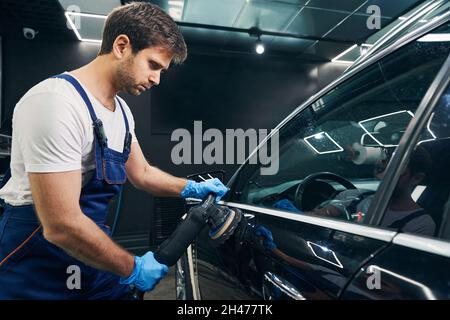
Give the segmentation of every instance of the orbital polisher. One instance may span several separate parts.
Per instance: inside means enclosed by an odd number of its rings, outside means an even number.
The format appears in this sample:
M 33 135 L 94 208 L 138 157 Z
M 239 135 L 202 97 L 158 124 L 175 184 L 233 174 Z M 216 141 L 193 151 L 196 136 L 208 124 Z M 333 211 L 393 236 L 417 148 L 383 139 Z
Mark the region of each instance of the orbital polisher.
M 246 223 L 242 213 L 239 209 L 233 209 L 215 204 L 215 195 L 210 194 L 203 203 L 193 207 L 189 210 L 186 217 L 178 226 L 171 236 L 162 243 L 154 253 L 154 257 L 158 262 L 172 267 L 179 259 L 205 226 L 206 224 L 209 229 L 209 235 L 215 245 L 219 245 L 225 242 L 236 230 L 240 226 L 245 227 Z M 143 298 L 143 292 L 135 288 L 133 291 L 133 298 L 138 300 Z

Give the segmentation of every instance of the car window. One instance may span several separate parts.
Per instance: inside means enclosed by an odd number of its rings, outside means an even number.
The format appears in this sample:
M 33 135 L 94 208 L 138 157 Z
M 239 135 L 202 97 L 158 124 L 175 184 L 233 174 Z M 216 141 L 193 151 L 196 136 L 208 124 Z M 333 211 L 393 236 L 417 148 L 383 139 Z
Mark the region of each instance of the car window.
M 391 45 L 398 40 L 407 34 L 413 32 L 427 23 L 434 20 L 438 18 L 445 13 L 450 9 L 450 2 L 442 1 L 440 3 L 436 3 L 436 6 L 433 6 L 434 8 L 422 16 L 418 20 L 399 31 L 395 34 L 385 41 L 379 38 L 380 34 L 383 34 L 387 30 L 384 29 L 389 29 L 398 24 L 400 20 L 392 22 L 388 27 L 382 29 L 367 39 L 366 39 L 365 43 L 373 43 L 374 38 L 381 41 L 384 41 L 375 51 L 370 51 L 365 55 L 357 59 L 353 65 L 348 69 L 351 69 L 358 65 L 363 61 Z M 429 1 L 420 7 L 423 8 L 429 6 L 433 1 Z M 417 9 L 417 11 L 415 10 L 411 13 L 406 16 L 411 16 L 422 10 Z M 389 32 L 388 30 L 386 36 L 390 37 L 389 36 Z M 374 45 L 377 45 L 376 41 Z
M 287 122 L 279 131 L 279 168 L 277 174 L 263 175 L 259 165 L 246 164 L 238 173 L 230 201 L 238 202 L 300 214 L 306 214 L 364 223 L 366 214 L 374 194 L 377 190 L 385 168 L 407 126 L 412 119 L 419 104 L 450 51 L 450 42 L 440 41 L 416 41 L 401 48 L 338 85 Z M 448 25 L 438 28 L 434 33 L 448 32 Z
M 450 118 L 450 86 L 444 92 L 421 134 L 419 139 L 407 162 L 403 166 L 402 171 L 389 202 L 381 222 L 382 227 L 398 230 L 402 232 L 448 239 L 449 235 L 448 216 L 450 208 Z

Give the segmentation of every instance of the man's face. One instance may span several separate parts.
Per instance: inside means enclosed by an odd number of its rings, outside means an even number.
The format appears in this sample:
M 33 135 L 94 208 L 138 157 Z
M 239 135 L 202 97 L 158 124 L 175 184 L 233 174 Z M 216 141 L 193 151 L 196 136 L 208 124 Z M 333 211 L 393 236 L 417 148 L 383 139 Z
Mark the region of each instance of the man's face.
M 117 69 L 116 80 L 118 88 L 122 91 L 135 95 L 139 95 L 146 90 L 151 88 L 154 85 L 158 85 L 160 81 L 160 74 L 169 68 L 169 66 L 172 59 L 172 55 L 169 50 L 158 46 L 156 47 L 152 47 L 141 50 L 135 55 L 130 52 L 119 65 Z

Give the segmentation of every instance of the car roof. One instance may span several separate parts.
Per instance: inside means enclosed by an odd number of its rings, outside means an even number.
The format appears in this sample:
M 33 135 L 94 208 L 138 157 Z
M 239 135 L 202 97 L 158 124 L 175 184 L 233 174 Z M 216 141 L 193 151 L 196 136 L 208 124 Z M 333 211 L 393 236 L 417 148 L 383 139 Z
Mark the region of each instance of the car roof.
M 412 31 L 421 27 L 425 24 L 431 24 L 433 19 L 437 18 L 439 14 L 450 8 L 450 4 L 444 0 L 430 0 L 415 8 L 405 15 L 408 16 L 399 21 L 395 21 L 386 27 L 389 31 L 380 37 L 369 49 L 366 54 L 359 56 L 351 66 L 346 71 L 346 72 L 356 67 L 378 52 L 388 47 Z M 379 31 L 382 33 L 383 29 Z

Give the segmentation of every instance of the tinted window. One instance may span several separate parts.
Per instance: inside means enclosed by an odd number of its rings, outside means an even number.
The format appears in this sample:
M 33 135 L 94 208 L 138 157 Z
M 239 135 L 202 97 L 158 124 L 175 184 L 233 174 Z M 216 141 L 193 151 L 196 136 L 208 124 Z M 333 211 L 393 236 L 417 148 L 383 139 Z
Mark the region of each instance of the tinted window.
M 378 187 L 385 168 L 389 160 L 425 93 L 450 52 L 449 42 L 415 41 L 388 56 L 339 85 L 301 112 L 279 130 L 279 171 L 273 175 L 262 175 L 257 165 L 246 165 L 238 175 L 233 201 L 304 214 L 311 214 L 364 223 L 364 216 Z M 447 30 L 445 26 L 435 31 L 442 32 Z
M 450 203 L 449 199 L 450 189 L 450 88 L 448 88 L 440 100 L 435 110 L 432 114 L 417 143 L 402 171 L 390 200 L 386 211 L 381 222 L 382 226 L 399 230 L 403 232 L 449 239 L 450 235 L 449 213 L 450 209 Z

